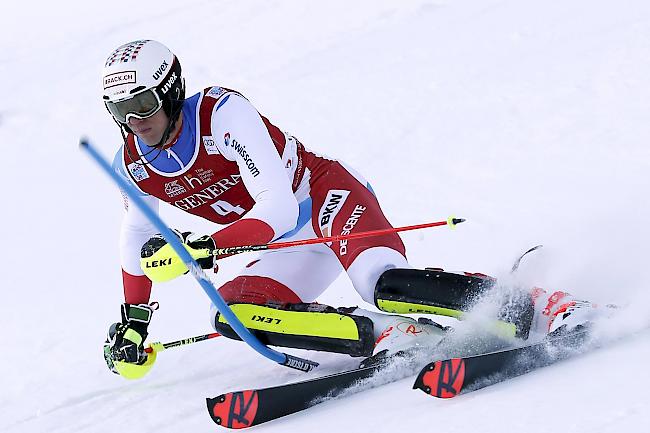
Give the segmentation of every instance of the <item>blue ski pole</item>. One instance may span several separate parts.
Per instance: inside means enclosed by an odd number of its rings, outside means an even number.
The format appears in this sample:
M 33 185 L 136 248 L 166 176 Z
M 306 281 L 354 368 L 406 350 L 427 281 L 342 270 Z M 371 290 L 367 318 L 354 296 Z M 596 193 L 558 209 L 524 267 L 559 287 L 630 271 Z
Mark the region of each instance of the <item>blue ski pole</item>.
M 80 140 L 80 148 L 87 152 L 102 169 L 128 196 L 133 203 L 142 211 L 172 247 L 222 315 L 241 339 L 260 354 L 273 361 L 285 366 L 307 372 L 318 366 L 318 363 L 274 350 L 261 343 L 241 322 L 226 303 L 200 267 L 183 246 L 179 239 L 167 226 L 157 214 L 153 212 L 141 198 L 138 192 L 128 182 L 112 169 L 110 165 L 89 142 L 85 137 Z

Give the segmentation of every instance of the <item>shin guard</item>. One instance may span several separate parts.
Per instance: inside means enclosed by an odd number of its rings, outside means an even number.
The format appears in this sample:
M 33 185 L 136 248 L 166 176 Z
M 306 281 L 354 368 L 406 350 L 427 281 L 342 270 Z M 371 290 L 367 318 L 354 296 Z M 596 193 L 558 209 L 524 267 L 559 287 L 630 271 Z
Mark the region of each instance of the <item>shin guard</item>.
M 436 269 L 419 270 L 415 269 L 390 269 L 380 276 L 375 289 L 375 304 L 382 311 L 405 314 L 414 313 L 440 315 L 460 319 L 484 295 L 497 284 L 494 278 L 481 274 L 463 274 L 451 273 Z M 507 332 L 523 338 L 527 338 L 534 311 L 531 294 L 522 291 L 504 297 L 501 310 L 497 319 L 512 330 Z
M 467 311 L 472 302 L 494 285 L 495 280 L 487 276 L 465 275 L 433 270 L 401 269 L 390 269 L 380 276 L 375 289 L 375 303 L 380 310 L 395 313 L 429 313 L 452 317 L 460 317 L 463 311 Z
M 325 305 L 300 303 L 279 305 L 264 305 L 236 303 L 229 306 L 244 325 L 263 343 L 268 345 L 347 354 L 354 357 L 371 355 L 374 347 L 373 324 L 369 318 L 350 314 L 343 308 L 336 309 Z M 225 336 L 234 339 L 239 339 L 223 317 L 217 313 L 214 322 L 215 330 Z

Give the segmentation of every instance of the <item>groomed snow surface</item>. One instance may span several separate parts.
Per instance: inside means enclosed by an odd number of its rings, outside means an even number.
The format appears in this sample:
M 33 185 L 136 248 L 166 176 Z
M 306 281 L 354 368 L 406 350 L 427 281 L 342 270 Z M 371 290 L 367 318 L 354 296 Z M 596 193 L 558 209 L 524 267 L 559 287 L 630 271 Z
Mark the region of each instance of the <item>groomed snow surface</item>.
M 345 160 L 369 178 L 393 225 L 407 225 L 459 216 L 468 220 L 455 231 L 439 228 L 403 234 L 412 265 L 488 273 L 505 278 L 514 257 L 538 242 L 546 246 L 526 259 L 518 278 L 526 284 L 570 291 L 594 302 L 627 305 L 628 309 L 607 331 L 615 334 L 647 327 L 650 321 L 647 269 L 650 213 L 650 3 L 643 0 L 600 1 L 482 0 L 237 1 L 41 2 L 26 0 L 3 8 L 0 40 L 2 183 L 4 189 L 0 324 L 0 432 L 207 432 L 219 430 L 206 413 L 204 398 L 231 390 L 273 385 L 328 373 L 357 362 L 343 355 L 292 351 L 320 362 L 323 367 L 307 376 L 269 362 L 241 343 L 223 338 L 161 353 L 152 371 L 144 380 L 129 382 L 107 372 L 101 349 L 109 324 L 118 320 L 122 299 L 117 240 L 122 208 L 119 192 L 76 146 L 81 135 L 88 135 L 105 156 L 113 156 L 122 139 L 101 102 L 101 70 L 105 57 L 121 43 L 140 38 L 160 39 L 179 55 L 190 95 L 211 84 L 239 89 L 276 124 L 298 136 L 310 149 Z M 255 428 L 259 431 L 326 432 L 348 430 L 374 432 L 416 431 L 455 432 L 650 432 L 650 332 L 643 332 L 598 351 L 450 401 L 435 400 L 411 389 L 409 379 L 341 400 L 328 402 L 303 413 Z M 155 288 L 154 297 L 161 305 L 150 328 L 151 340 L 170 341 L 207 332 L 209 300 L 189 276 Z M 361 304 L 344 275 L 319 299 L 335 306 Z M 170 226 L 198 232 L 213 232 L 211 225 L 164 206 L 161 214 Z M 217 286 L 233 277 L 251 255 L 226 259 L 213 279 Z

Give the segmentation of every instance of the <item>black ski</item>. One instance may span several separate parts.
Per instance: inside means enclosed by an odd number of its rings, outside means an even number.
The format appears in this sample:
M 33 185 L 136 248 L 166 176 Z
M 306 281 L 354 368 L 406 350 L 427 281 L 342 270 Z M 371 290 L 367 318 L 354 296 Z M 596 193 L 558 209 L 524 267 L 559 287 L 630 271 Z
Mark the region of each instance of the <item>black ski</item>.
M 417 366 L 422 365 L 422 359 L 415 353 L 410 354 L 398 353 L 388 360 L 374 357 L 365 360 L 358 368 L 326 376 L 272 387 L 229 392 L 206 400 L 208 412 L 215 423 L 224 427 L 235 429 L 247 428 L 302 411 L 330 399 L 359 392 L 412 376 L 417 372 Z M 379 378 L 381 372 L 389 368 L 392 370 L 395 366 L 391 361 L 395 358 L 402 358 L 398 368 L 400 373 Z M 523 257 L 542 246 L 538 245 L 520 255 L 512 267 L 512 273 L 516 271 Z M 503 352 L 495 352 L 485 356 L 496 354 Z
M 544 246 L 540 244 L 533 247 L 529 249 L 520 255 L 514 262 L 510 272 L 512 274 L 516 273 L 520 265 L 523 258 L 528 254 Z
M 584 343 L 589 337 L 589 329 L 581 326 L 570 332 L 550 336 L 541 342 L 521 347 L 472 356 L 464 357 L 450 358 L 429 363 L 419 372 L 413 387 L 433 396 L 441 398 L 451 398 L 463 393 L 469 392 L 522 375 L 536 369 L 541 368 L 584 351 L 588 345 Z
M 313 379 L 266 388 L 231 392 L 214 397 L 206 399 L 209 413 L 214 422 L 224 427 L 237 429 L 250 427 L 307 409 L 328 399 L 337 397 L 346 392 L 350 394 L 358 392 L 407 377 L 413 373 L 413 368 L 402 376 L 386 378 L 383 382 L 365 381 L 392 365 L 388 362 L 373 362 L 370 358 L 361 364 L 359 368 Z M 351 389 L 354 385 L 358 386 Z

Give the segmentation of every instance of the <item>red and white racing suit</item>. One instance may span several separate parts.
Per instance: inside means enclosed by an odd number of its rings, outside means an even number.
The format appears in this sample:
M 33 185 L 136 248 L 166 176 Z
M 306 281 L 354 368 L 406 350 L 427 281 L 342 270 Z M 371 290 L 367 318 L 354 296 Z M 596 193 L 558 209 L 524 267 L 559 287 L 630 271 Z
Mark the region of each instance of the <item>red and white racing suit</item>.
M 183 124 L 176 142 L 166 150 L 150 149 L 131 134 L 114 159 L 114 168 L 134 184 L 155 211 L 161 201 L 225 227 L 211 235 L 219 247 L 249 245 L 352 233 L 391 227 L 367 181 L 343 163 L 311 152 L 296 138 L 283 132 L 264 117 L 238 92 L 213 86 L 187 99 L 182 110 Z M 375 284 L 381 272 L 394 267 L 409 267 L 405 257 L 405 248 L 399 236 L 395 233 L 375 237 L 267 251 L 245 267 L 238 277 L 220 287 L 219 291 L 228 302 L 237 301 L 261 303 L 271 300 L 286 302 L 310 302 L 317 298 L 344 269 L 364 300 L 372 304 Z M 120 246 L 125 298 L 128 303 L 148 302 L 152 283 L 140 269 L 140 248 L 156 231 L 143 214 L 126 200 L 126 216 L 122 224 Z

